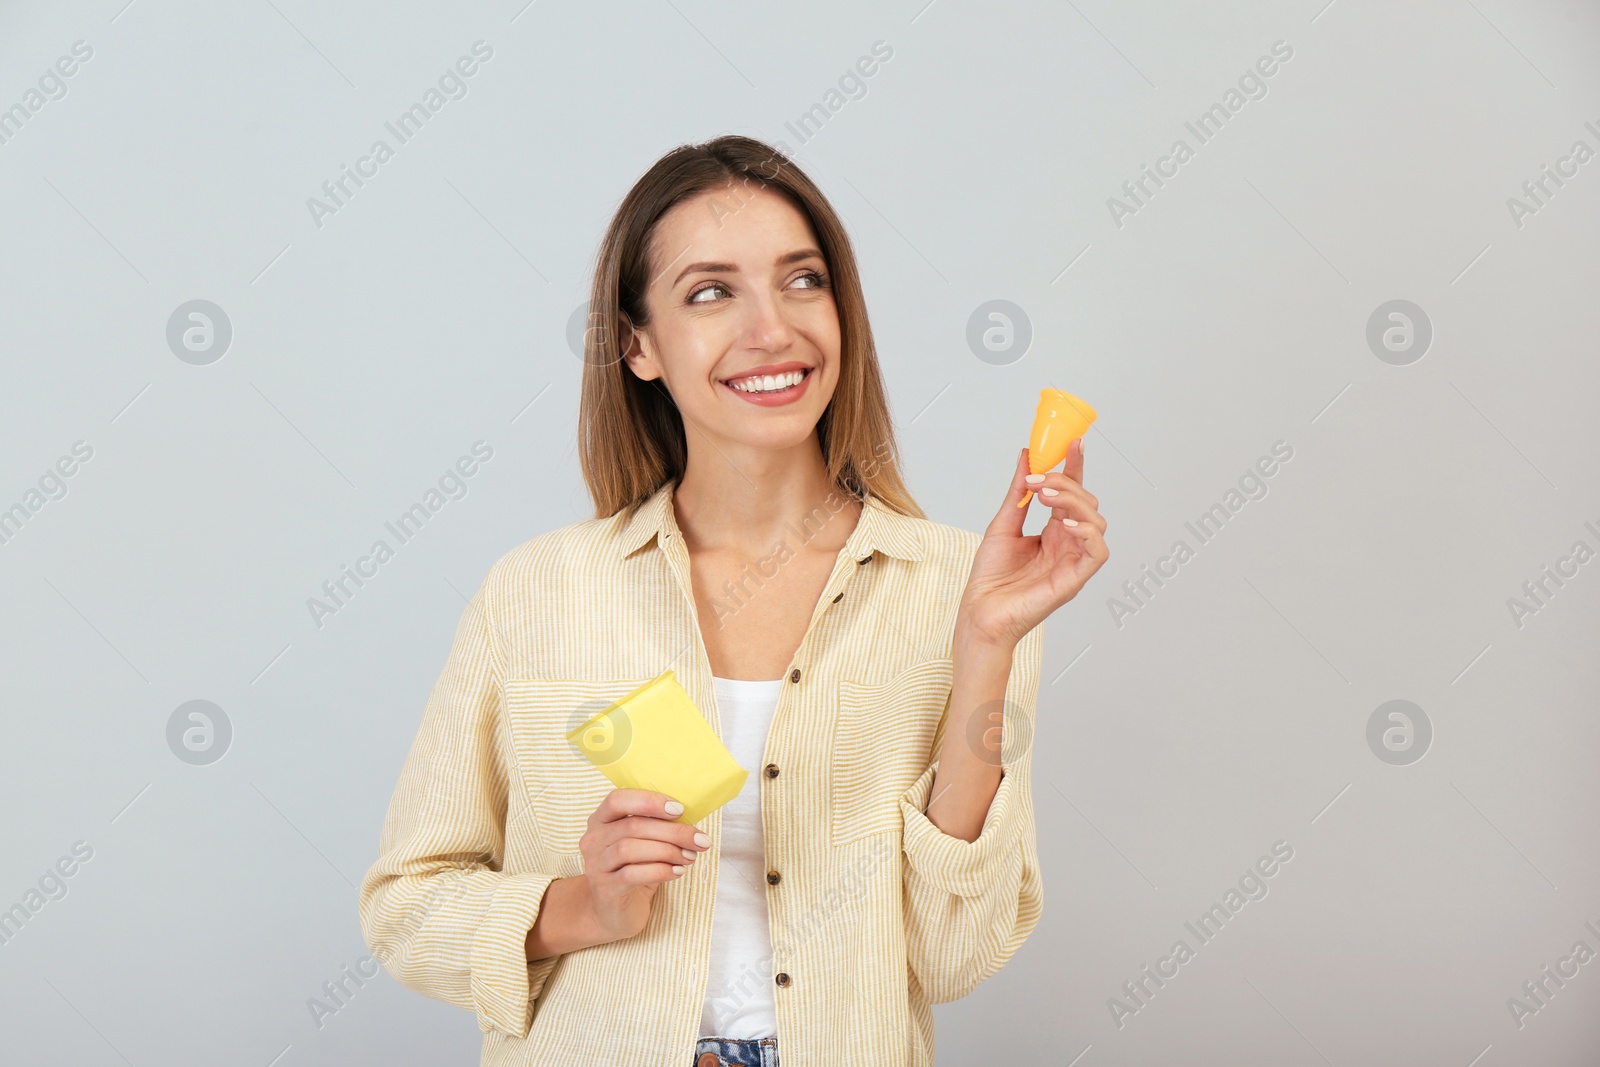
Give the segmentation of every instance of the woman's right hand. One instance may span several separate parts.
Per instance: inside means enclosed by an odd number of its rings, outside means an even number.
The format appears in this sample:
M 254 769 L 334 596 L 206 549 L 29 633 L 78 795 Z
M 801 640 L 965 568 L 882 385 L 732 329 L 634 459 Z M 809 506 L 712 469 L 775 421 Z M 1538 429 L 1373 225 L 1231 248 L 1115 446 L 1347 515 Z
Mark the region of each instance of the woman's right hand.
M 677 822 L 683 806 L 663 793 L 638 789 L 617 788 L 608 793 L 588 819 L 588 828 L 578 841 L 597 931 L 606 942 L 633 936 L 644 930 L 657 885 L 680 877 L 699 854 L 709 848 L 710 838 L 691 824 Z

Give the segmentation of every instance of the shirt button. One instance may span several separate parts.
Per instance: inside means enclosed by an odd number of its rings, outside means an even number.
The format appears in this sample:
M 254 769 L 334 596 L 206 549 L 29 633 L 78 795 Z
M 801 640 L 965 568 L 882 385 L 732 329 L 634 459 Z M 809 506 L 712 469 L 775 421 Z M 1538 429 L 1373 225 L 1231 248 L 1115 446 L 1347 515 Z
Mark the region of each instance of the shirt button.
M 838 603 L 842 598 L 844 594 L 841 592 L 833 599 L 832 603 Z
M 781 876 L 779 872 L 775 871 L 768 871 L 766 877 L 768 884 L 773 885 L 777 885 L 781 880 Z
M 790 976 L 785 972 L 780 972 L 774 976 L 776 984 L 780 986 L 786 986 L 790 984 Z
M 859 565 L 864 565 L 869 562 L 872 558 L 870 554 L 857 560 Z
M 794 668 L 791 672 L 789 679 L 792 683 L 796 683 L 800 680 L 801 672 L 799 668 Z
M 768 778 L 776 778 L 779 773 L 779 768 L 777 764 L 770 763 L 765 766 L 765 773 Z

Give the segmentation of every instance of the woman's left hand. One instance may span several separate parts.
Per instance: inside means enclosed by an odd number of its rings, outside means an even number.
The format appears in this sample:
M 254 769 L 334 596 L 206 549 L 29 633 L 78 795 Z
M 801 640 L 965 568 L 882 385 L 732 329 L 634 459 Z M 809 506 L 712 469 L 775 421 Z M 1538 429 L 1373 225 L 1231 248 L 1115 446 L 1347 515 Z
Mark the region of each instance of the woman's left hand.
M 1107 523 L 1097 510 L 1099 500 L 1082 486 L 1082 439 L 1074 440 L 1062 470 L 1047 472 L 1037 484 L 1025 481 L 1029 472 L 1026 449 L 1019 456 L 1005 501 L 986 529 L 976 553 L 958 611 L 957 639 L 984 641 L 1011 648 L 1058 607 L 1074 597 L 1110 555 L 1103 536 Z M 1029 509 L 1017 504 L 1029 490 L 1035 493 L 1034 500 L 1050 508 L 1050 517 L 1040 534 L 1025 537 L 1022 532 Z

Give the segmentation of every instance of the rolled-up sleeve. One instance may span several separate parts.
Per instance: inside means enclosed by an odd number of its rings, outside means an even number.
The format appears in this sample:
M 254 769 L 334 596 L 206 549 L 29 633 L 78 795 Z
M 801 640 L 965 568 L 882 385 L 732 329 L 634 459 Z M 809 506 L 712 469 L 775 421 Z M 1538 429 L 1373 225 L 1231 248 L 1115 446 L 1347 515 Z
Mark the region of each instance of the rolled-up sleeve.
M 943 832 L 925 813 L 938 760 L 902 795 L 905 907 L 908 962 L 930 1003 L 942 1003 L 964 997 L 1007 962 L 1035 928 L 1043 909 L 1031 788 L 1031 753 L 1042 651 L 1042 627 L 1036 627 L 1017 644 L 1008 680 L 1002 734 L 1002 777 L 977 838 L 970 842 Z
M 428 699 L 422 721 L 400 775 L 380 834 L 379 855 L 362 880 L 358 896 L 359 921 L 368 947 L 396 980 L 426 995 L 476 1012 L 481 1030 L 525 1037 L 531 1026 L 534 1002 L 560 957 L 528 963 L 524 944 L 553 876 L 537 873 L 507 873 L 503 870 L 508 792 L 517 782 L 504 761 L 503 654 L 492 623 L 487 581 L 462 614 L 447 662 Z

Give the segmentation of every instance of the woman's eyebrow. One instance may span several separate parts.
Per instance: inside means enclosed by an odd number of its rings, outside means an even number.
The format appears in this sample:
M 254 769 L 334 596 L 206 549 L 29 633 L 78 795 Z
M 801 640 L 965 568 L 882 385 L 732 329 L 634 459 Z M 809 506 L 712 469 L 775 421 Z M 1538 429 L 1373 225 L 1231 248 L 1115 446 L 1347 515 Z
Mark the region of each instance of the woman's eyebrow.
M 676 285 L 686 276 L 693 273 L 715 273 L 719 272 L 730 273 L 740 270 L 737 264 L 721 262 L 698 262 L 687 265 L 673 281 L 672 285 Z M 774 265 L 782 266 L 812 258 L 823 259 L 821 252 L 814 248 L 803 248 L 786 253 L 776 259 Z

